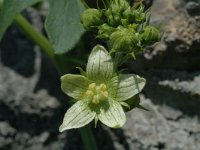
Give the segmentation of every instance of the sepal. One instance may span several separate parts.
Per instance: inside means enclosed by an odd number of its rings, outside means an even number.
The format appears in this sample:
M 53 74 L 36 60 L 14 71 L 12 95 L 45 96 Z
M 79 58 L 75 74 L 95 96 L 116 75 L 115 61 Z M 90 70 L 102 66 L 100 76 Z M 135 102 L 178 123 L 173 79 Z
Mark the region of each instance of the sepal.
M 81 75 L 86 76 L 86 72 L 80 67 L 75 67 L 78 69 L 79 69 Z

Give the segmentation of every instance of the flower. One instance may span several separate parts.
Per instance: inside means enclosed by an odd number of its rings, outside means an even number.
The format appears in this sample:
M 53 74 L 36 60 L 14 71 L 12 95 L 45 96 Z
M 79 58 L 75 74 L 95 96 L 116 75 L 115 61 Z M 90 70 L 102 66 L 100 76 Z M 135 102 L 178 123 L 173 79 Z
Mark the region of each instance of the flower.
M 140 38 L 143 44 L 146 45 L 150 45 L 155 43 L 161 40 L 162 36 L 162 35 L 158 28 L 155 27 L 151 25 L 147 25 L 141 32 L 140 34 Z
M 76 100 L 75 104 L 72 105 L 67 111 L 64 117 L 63 122 L 59 129 L 61 132 L 65 130 L 75 128 L 79 128 L 84 126 L 89 123 L 94 119 L 96 124 L 99 119 L 103 124 L 113 128 L 118 128 L 123 126 L 126 121 L 126 117 L 122 105 L 128 105 L 125 100 L 129 100 L 132 98 L 142 90 L 145 84 L 145 79 L 138 76 L 134 74 L 118 74 L 114 69 L 114 64 L 110 55 L 106 49 L 100 45 L 96 45 L 93 49 L 89 57 L 88 62 L 86 69 L 86 72 L 80 69 L 81 75 L 67 74 L 61 77 L 61 87 L 64 93 Z

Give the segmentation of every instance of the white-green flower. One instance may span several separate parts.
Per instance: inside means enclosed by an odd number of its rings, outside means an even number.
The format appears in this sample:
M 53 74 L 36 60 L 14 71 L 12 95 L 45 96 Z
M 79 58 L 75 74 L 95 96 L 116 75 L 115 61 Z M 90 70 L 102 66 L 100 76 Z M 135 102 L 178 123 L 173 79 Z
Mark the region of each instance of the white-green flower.
M 82 127 L 89 123 L 94 119 L 96 124 L 99 119 L 103 124 L 104 124 L 110 127 L 117 128 L 122 127 L 126 121 L 126 117 L 122 105 L 126 104 L 126 100 L 130 100 L 134 96 L 140 92 L 143 88 L 145 84 L 145 79 L 133 74 L 117 74 L 114 70 L 114 65 L 111 57 L 107 51 L 103 46 L 97 45 L 93 49 L 89 57 L 88 62 L 85 73 L 81 68 L 81 75 L 67 74 L 61 77 L 61 87 L 64 93 L 76 100 L 76 103 L 69 108 L 66 113 L 62 124 L 59 128 L 60 132 L 69 129 Z

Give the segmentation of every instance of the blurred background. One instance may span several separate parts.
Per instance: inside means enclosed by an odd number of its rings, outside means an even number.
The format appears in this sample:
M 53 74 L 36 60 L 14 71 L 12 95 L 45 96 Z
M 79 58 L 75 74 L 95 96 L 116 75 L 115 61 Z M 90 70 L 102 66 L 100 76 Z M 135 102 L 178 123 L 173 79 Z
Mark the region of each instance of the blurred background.
M 129 71 L 140 75 L 147 79 L 147 84 L 140 96 L 143 105 L 147 107 L 151 111 L 147 112 L 139 109 L 135 109 L 127 113 L 127 122 L 123 128 L 119 129 L 112 129 L 100 124 L 93 130 L 98 146 L 100 150 L 200 150 L 200 44 L 200 0 L 146 0 L 145 3 L 147 8 L 152 5 L 152 23 L 155 24 L 162 22 L 162 30 L 164 34 L 162 41 L 155 45 L 147 48 L 145 53 L 138 56 L 136 61 L 131 61 L 126 64 Z M 48 58 L 40 52 L 40 48 L 31 41 L 13 24 L 7 31 L 3 39 L 0 44 L 0 150 L 83 150 L 83 145 L 78 130 L 71 130 L 63 133 L 59 133 L 58 128 L 62 121 L 65 112 L 69 106 L 69 98 L 60 91 L 60 77 L 55 68 Z M 85 33 L 82 37 L 80 41 L 66 56 L 68 63 L 66 66 L 66 72 L 75 73 L 79 73 L 74 68 L 78 66 L 84 67 L 89 53 L 92 48 L 99 41 L 93 42 L 94 36 L 90 33 Z M 43 23 L 48 11 L 48 3 L 43 3 L 27 9 L 22 13 L 39 31 L 44 33 Z M 91 5 L 95 4 L 93 0 L 88 0 Z

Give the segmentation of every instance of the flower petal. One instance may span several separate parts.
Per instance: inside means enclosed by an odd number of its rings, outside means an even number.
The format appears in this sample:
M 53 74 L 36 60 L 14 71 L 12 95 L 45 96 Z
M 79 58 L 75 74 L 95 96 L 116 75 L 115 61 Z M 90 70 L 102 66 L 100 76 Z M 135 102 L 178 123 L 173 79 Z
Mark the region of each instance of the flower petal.
M 108 52 L 103 46 L 99 45 L 98 45 L 94 47 L 89 57 L 87 67 L 86 69 L 87 77 L 92 80 L 101 80 L 101 81 L 112 77 L 113 75 L 114 70 L 114 66 L 112 60 L 112 59 Z
M 80 99 L 83 95 L 87 89 L 89 84 L 89 82 L 87 78 L 81 75 L 65 74 L 67 75 L 62 76 L 61 79 L 61 88 L 65 94 L 66 93 L 69 96 L 75 99 Z
M 121 105 L 120 104 L 119 102 L 111 100 L 109 100 L 109 107 L 106 109 L 102 107 L 100 110 L 100 114 L 98 116 L 99 120 L 106 125 L 113 128 L 118 128 L 122 127 L 125 123 L 126 121 L 126 117 Z
M 146 80 L 145 79 L 138 76 L 139 75 L 131 74 L 120 74 L 119 77 L 119 81 L 117 90 L 116 95 L 116 100 L 118 101 L 122 101 L 130 99 L 132 97 L 142 91 L 142 89 L 143 89 L 146 82 Z
M 65 130 L 74 128 L 78 128 L 82 127 L 91 122 L 94 118 L 96 114 L 95 112 L 90 110 L 90 108 L 88 106 L 88 101 L 83 100 L 79 100 L 81 101 L 77 101 L 73 106 L 69 108 L 64 117 L 63 122 L 59 129 L 60 132 L 63 132 Z

